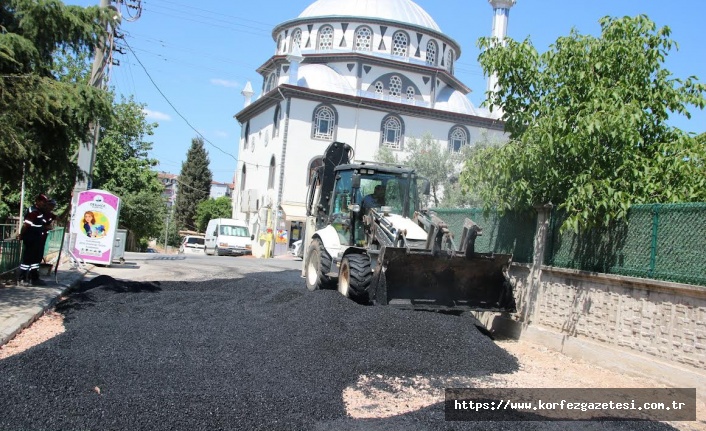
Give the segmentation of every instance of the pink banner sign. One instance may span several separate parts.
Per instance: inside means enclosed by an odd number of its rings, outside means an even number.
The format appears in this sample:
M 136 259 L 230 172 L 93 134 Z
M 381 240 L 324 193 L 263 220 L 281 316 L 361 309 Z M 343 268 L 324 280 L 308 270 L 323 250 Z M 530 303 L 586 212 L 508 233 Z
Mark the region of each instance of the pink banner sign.
M 120 198 L 106 191 L 93 189 L 78 193 L 77 205 L 73 217 L 71 230 L 76 236 L 75 244 L 73 250 L 74 255 L 89 263 L 94 263 L 110 265 L 112 261 L 112 252 L 117 228 L 120 205 Z

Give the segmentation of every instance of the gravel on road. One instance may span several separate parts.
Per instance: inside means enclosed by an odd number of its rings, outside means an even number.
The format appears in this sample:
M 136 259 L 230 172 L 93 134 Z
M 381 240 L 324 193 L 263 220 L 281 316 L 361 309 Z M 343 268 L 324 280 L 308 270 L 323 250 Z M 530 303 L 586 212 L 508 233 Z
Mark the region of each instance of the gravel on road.
M 438 378 L 441 385 L 459 378 L 481 378 L 492 375 L 513 373 L 518 367 L 518 360 L 476 329 L 470 317 L 398 310 L 384 306 L 360 306 L 333 291 L 308 292 L 298 281 L 298 270 L 243 274 L 240 278 L 192 282 L 125 282 L 102 275 L 84 283 L 56 307 L 64 316 L 65 332 L 20 354 L 0 360 L 0 430 L 78 429 L 87 430 L 403 430 L 451 430 L 474 429 L 541 430 L 548 429 L 617 430 L 674 429 L 665 424 L 648 422 L 445 422 L 443 403 L 424 406 L 379 407 L 402 413 L 361 419 L 348 414 L 344 393 L 355 387 L 356 393 L 394 391 L 421 378 Z

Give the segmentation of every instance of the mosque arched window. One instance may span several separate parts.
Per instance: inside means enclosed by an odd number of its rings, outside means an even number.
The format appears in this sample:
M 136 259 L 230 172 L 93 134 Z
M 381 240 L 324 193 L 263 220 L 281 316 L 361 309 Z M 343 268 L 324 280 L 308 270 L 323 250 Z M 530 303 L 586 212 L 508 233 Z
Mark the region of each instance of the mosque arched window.
M 273 122 L 273 137 L 275 137 L 279 135 L 279 129 L 281 113 L 281 108 L 280 104 L 277 104 L 274 111 Z
M 333 140 L 335 136 L 336 117 L 336 113 L 332 107 L 328 105 L 319 105 L 314 111 L 312 125 L 312 139 Z
M 275 180 L 275 157 L 274 154 L 271 158 L 269 167 L 268 184 L 268 189 L 270 189 L 274 188 Z
M 277 39 L 277 45 L 276 52 L 278 55 L 281 51 L 282 47 L 282 35 L 279 35 Z
M 276 78 L 276 73 L 272 73 L 268 76 L 265 88 L 265 93 L 270 91 L 276 87 L 276 82 L 277 76 Z
M 244 129 L 244 137 L 243 135 L 244 141 L 243 148 L 246 149 L 247 149 L 249 145 L 250 133 L 250 122 L 248 121 Z
M 389 87 L 389 95 L 392 96 L 400 96 L 402 88 L 402 79 L 398 76 L 394 75 L 390 78 Z
M 408 50 L 409 39 L 406 33 L 401 31 L 398 31 L 393 34 L 392 41 L 392 54 L 396 56 L 406 57 Z
M 454 53 L 452 49 L 447 50 L 446 59 L 446 68 L 449 73 L 453 74 L 454 72 Z
M 317 50 L 329 50 L 333 49 L 333 40 L 334 30 L 332 26 L 328 25 L 324 25 L 319 29 L 318 36 L 318 41 Z
M 363 26 L 358 28 L 355 33 L 355 40 L 354 49 L 357 51 L 371 51 L 372 47 L 373 33 L 371 29 L 367 26 Z
M 436 66 L 437 62 L 437 56 L 438 48 L 436 43 L 434 40 L 430 40 L 427 44 L 425 55 L 426 59 L 426 64 L 432 66 Z
M 302 33 L 301 29 L 298 28 L 293 31 L 292 36 L 292 42 L 290 46 L 290 51 L 292 50 L 295 45 L 300 48 L 301 48 L 301 43 Z
M 468 133 L 465 127 L 459 126 L 455 126 L 449 131 L 448 147 L 449 151 L 455 152 L 459 152 L 463 146 L 468 145 Z
M 381 126 L 381 145 L 394 150 L 402 150 L 403 123 L 402 120 L 398 115 L 390 114 L 383 119 Z
M 246 179 L 246 168 L 245 163 L 242 168 L 241 175 L 241 179 L 240 188 L 241 192 L 245 191 Z
M 378 95 L 382 96 L 384 93 L 384 85 L 381 81 L 377 81 L 374 86 L 375 88 L 375 94 Z
M 315 172 L 319 167 L 323 166 L 323 157 L 319 156 L 318 156 L 312 160 L 309 165 L 308 173 L 306 181 L 306 185 L 308 186 L 311 182 L 312 179 Z
M 407 101 L 408 100 L 414 100 L 416 95 L 416 93 L 414 87 L 410 86 L 408 86 L 406 92 Z

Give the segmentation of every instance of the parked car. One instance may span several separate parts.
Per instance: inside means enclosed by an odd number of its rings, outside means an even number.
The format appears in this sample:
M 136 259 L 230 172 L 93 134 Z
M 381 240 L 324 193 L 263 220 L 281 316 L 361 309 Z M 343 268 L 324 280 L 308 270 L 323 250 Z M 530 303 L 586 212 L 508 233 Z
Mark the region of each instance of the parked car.
M 289 253 L 297 257 L 303 258 L 302 240 L 298 240 L 294 242 L 293 242 L 290 248 Z
M 184 238 L 180 246 L 179 251 L 180 254 L 204 254 L 205 250 L 205 240 L 203 236 L 188 235 L 184 237 Z

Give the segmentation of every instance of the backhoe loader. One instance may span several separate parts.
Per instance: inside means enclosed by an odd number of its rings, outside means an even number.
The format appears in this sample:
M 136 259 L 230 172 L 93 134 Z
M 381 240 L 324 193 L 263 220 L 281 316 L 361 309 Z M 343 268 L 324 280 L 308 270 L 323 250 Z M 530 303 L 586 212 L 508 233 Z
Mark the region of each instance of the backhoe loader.
M 457 244 L 446 224 L 431 211 L 421 208 L 420 195 L 429 195 L 429 182 L 417 176 L 414 170 L 403 166 L 363 162 L 353 163 L 353 150 L 346 143 L 334 142 L 326 150 L 322 165 L 313 172 L 307 196 L 307 218 L 304 233 L 302 274 L 309 290 L 337 288 L 340 293 L 360 303 L 387 305 L 402 308 L 436 310 L 516 311 L 513 289 L 507 273 L 512 255 L 474 252 L 474 243 L 481 230 L 472 220 L 466 218 L 462 236 Z

